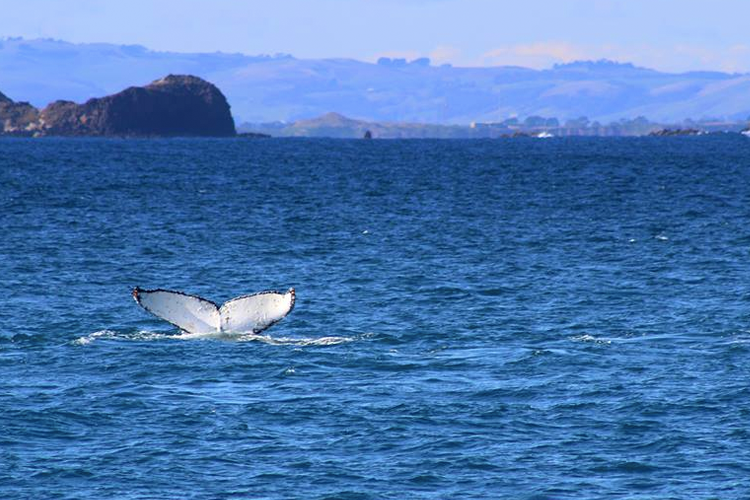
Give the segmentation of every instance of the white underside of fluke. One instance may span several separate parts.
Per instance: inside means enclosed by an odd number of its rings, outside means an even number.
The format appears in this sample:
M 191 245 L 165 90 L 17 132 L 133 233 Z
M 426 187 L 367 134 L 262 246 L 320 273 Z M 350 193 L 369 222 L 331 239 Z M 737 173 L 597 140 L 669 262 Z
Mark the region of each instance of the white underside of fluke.
M 242 296 L 229 300 L 220 307 L 212 301 L 180 292 L 159 289 L 153 290 L 144 290 L 137 287 L 133 290 L 133 296 L 137 303 L 147 311 L 189 333 L 202 334 L 222 333 L 227 334 L 238 334 L 257 333 L 268 328 L 282 319 L 292 311 L 295 301 L 295 292 L 292 287 L 286 293 L 268 291 Z

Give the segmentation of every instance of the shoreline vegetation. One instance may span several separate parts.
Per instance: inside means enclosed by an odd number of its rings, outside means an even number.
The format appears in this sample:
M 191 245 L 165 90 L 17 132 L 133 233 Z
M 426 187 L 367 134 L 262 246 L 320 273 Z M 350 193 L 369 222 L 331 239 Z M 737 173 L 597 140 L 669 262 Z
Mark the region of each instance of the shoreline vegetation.
M 250 139 L 276 137 L 282 138 L 307 137 L 358 139 L 483 139 L 528 137 L 541 138 L 582 136 L 589 137 L 689 136 L 716 133 L 739 133 L 749 135 L 748 123 L 717 120 L 687 120 L 678 124 L 659 124 L 642 117 L 604 124 L 582 117 L 561 121 L 554 117 L 530 116 L 522 119 L 514 117 L 498 122 L 473 122 L 467 125 L 371 121 L 354 119 L 335 112 L 330 112 L 316 118 L 292 122 L 244 123 L 236 127 L 226 97 L 215 85 L 193 75 L 169 75 L 142 87 L 130 87 L 118 93 L 77 104 L 70 101 L 56 101 L 39 110 L 27 102 L 15 102 L 0 92 L 0 136 L 23 137 L 63 136 L 68 137 L 234 137 Z

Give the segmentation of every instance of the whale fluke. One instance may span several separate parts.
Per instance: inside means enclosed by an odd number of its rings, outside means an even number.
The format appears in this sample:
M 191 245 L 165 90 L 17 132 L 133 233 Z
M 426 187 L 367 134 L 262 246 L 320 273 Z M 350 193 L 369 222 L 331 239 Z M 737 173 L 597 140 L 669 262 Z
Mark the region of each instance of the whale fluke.
M 264 291 L 231 299 L 221 306 L 209 300 L 182 292 L 159 289 L 147 290 L 136 287 L 131 294 L 139 305 L 152 314 L 189 333 L 200 334 L 222 333 L 235 334 L 258 333 L 272 326 L 291 312 L 295 303 L 295 291 L 292 287 L 285 293 L 274 291 Z

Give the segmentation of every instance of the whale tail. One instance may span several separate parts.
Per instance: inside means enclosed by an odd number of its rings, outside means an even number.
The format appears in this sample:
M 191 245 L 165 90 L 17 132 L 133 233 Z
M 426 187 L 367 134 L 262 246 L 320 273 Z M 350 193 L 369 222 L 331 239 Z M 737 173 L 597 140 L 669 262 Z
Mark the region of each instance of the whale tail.
M 294 288 L 290 288 L 286 293 L 275 291 L 265 291 L 238 297 L 230 300 L 220 306 L 209 300 L 182 292 L 159 289 L 147 290 L 137 287 L 131 292 L 136 302 L 147 311 L 156 316 L 189 333 L 200 334 L 222 333 L 233 334 L 258 333 L 274 325 L 290 313 L 294 307 L 296 296 Z

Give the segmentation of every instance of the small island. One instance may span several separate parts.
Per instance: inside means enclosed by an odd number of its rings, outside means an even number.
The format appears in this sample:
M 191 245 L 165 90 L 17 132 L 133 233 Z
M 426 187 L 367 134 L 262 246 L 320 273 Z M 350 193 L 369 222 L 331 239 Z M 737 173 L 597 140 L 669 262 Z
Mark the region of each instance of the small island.
M 164 137 L 235 137 L 236 131 L 229 105 L 224 95 L 216 86 L 198 77 L 187 75 L 169 75 L 143 87 L 130 87 L 118 93 L 105 97 L 91 99 L 82 104 L 66 101 L 55 101 L 40 111 L 27 103 L 17 103 L 0 93 L 0 121 L 3 135 L 23 136 Z

